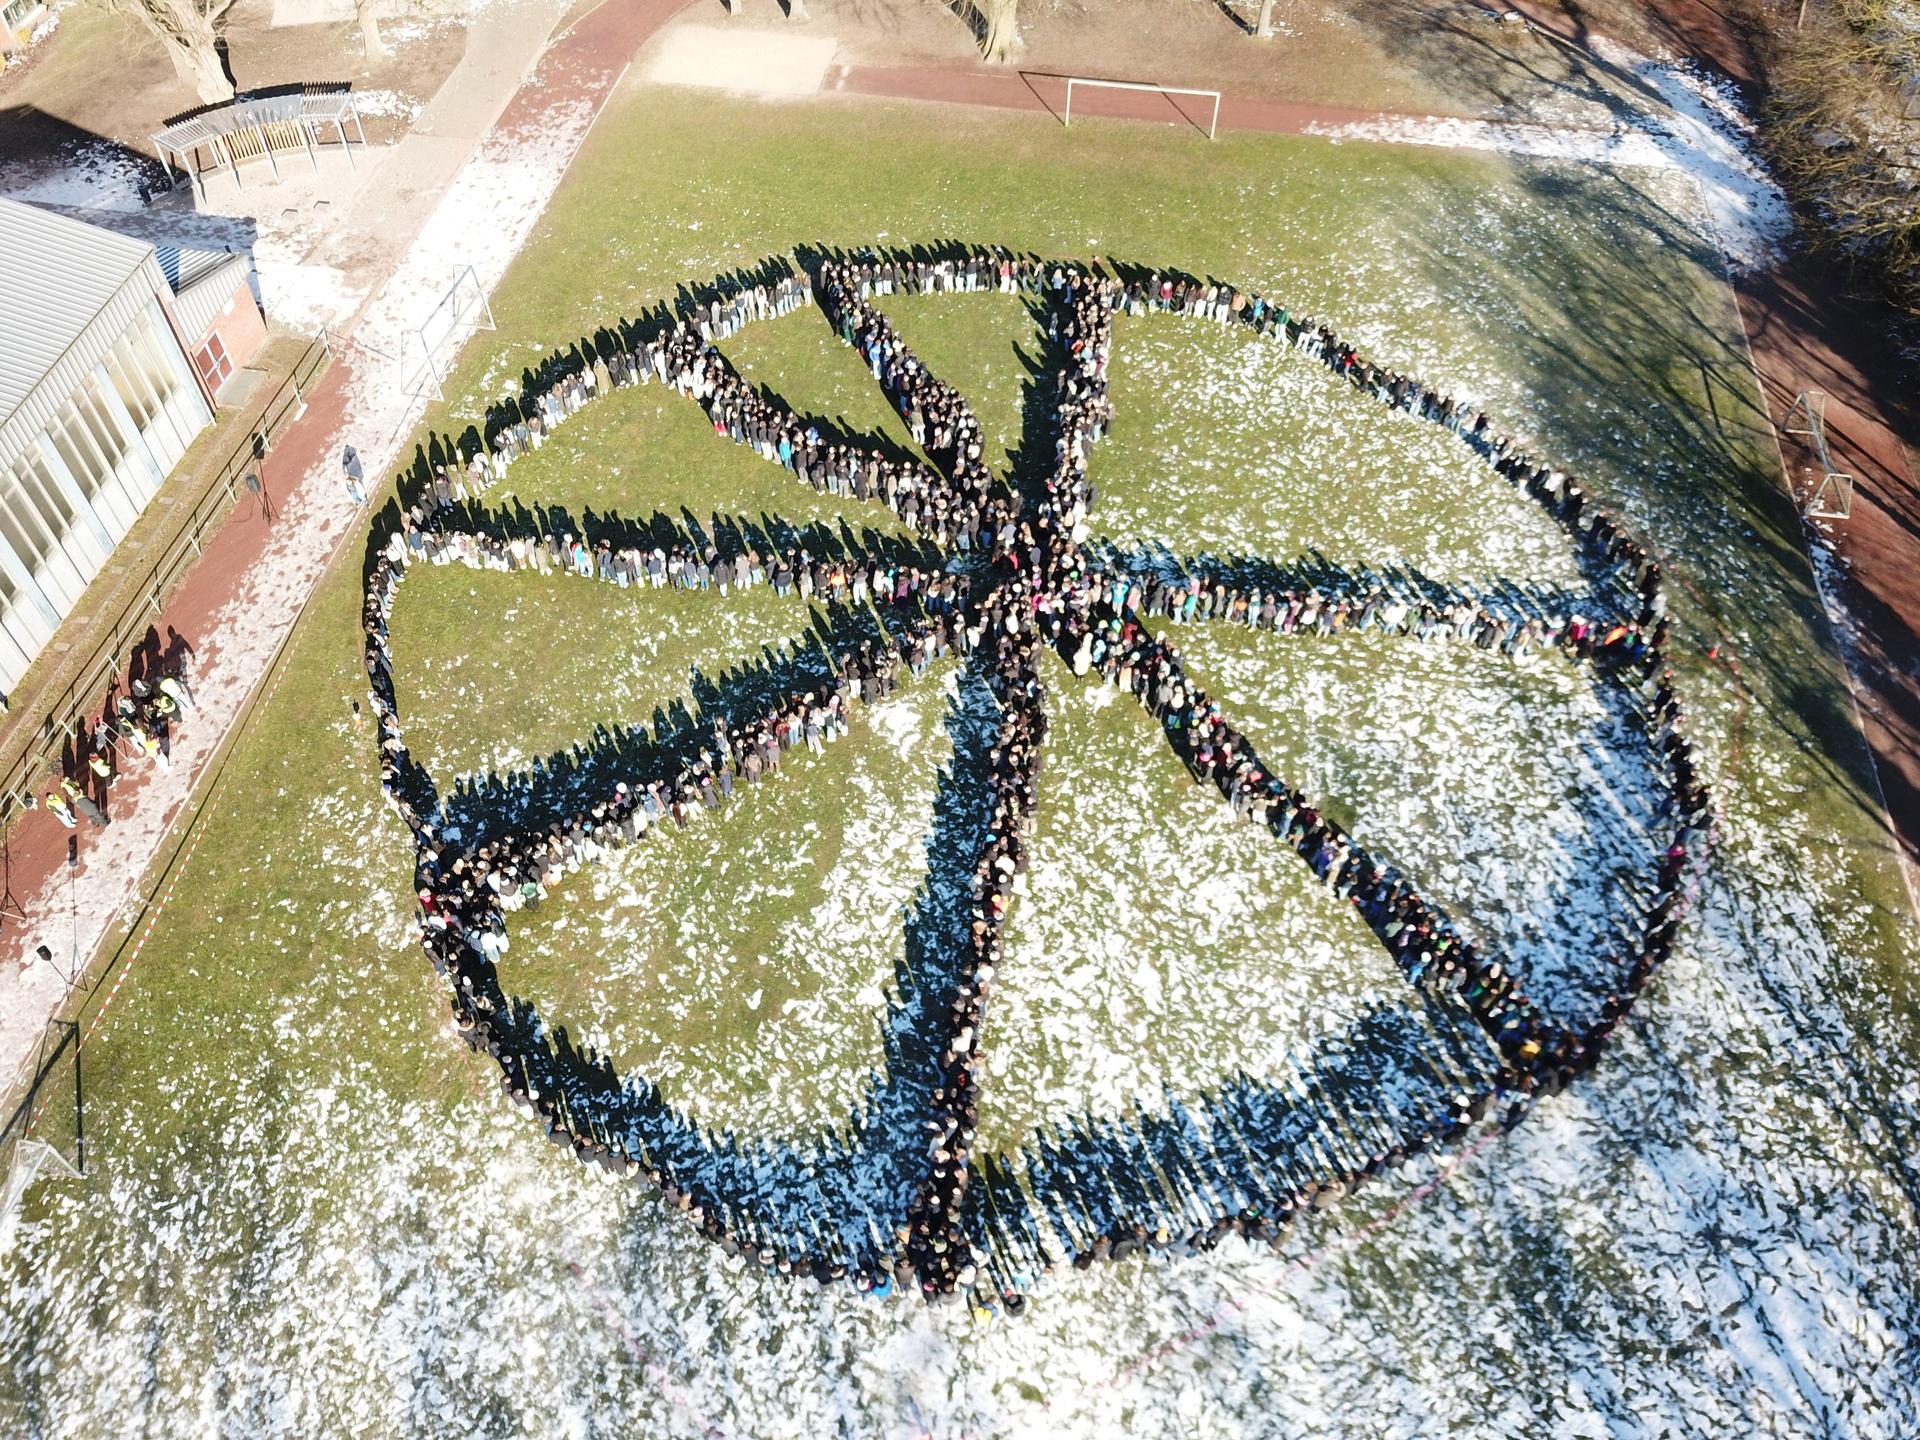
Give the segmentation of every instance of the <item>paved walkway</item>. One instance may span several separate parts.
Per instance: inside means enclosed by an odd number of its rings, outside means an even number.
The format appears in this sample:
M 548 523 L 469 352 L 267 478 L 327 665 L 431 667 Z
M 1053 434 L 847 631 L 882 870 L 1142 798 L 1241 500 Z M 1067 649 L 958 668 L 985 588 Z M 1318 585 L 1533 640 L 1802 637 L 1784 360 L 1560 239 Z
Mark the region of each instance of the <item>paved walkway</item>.
M 359 448 L 370 474 L 390 473 L 425 404 L 406 393 L 407 367 L 392 360 L 460 263 L 471 263 L 489 291 L 518 250 L 632 55 L 686 0 L 610 0 L 553 42 L 480 145 L 459 170 L 397 270 L 361 310 L 349 349 L 312 402 L 312 411 L 269 458 L 268 477 L 281 515 L 270 525 L 245 507 L 219 533 L 158 626 L 173 626 L 195 643 L 195 710 L 182 726 L 171 772 L 137 767 L 112 794 L 116 823 L 104 833 L 82 828 L 78 867 L 67 875 L 66 832 L 44 813 L 25 817 L 13 837 L 13 886 L 32 920 L 0 934 L 0 1076 L 9 1075 L 32 1048 L 66 988 L 55 968 L 32 959 L 32 945 L 46 940 L 70 970 L 69 894 L 77 916 L 80 953 L 88 955 L 139 902 L 139 884 L 338 545 L 358 521 L 340 486 L 336 457 L 346 442 Z M 1920 506 L 1897 439 L 1881 418 L 1874 377 L 1894 373 L 1858 340 L 1866 330 L 1792 264 L 1738 284 L 1742 315 L 1776 419 L 1802 385 L 1821 384 L 1836 400 L 1829 413 L 1837 453 L 1861 475 L 1861 493 L 1841 548 L 1851 567 L 1845 603 L 1854 619 L 1854 678 L 1892 813 L 1910 848 L 1920 837 L 1920 687 L 1911 617 L 1920 615 Z M 829 73 L 828 91 L 1063 113 L 1064 79 L 1002 70 L 839 66 Z M 1228 98 L 1220 106 L 1222 127 L 1288 133 L 1383 118 L 1375 113 Z M 1194 124 L 1205 130 L 1211 101 L 1091 90 L 1075 98 L 1076 113 Z

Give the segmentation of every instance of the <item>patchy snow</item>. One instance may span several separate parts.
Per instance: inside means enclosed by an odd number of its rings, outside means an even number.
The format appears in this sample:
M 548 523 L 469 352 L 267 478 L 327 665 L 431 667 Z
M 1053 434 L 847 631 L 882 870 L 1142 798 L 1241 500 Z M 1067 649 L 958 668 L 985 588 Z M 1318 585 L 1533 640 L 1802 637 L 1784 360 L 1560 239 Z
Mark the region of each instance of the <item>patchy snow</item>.
M 394 90 L 377 89 L 354 89 L 353 94 L 354 107 L 361 117 L 396 117 L 410 123 L 426 108 L 426 101 L 416 96 Z
M 64 158 L 59 167 L 5 188 L 6 197 L 19 201 L 50 206 L 115 211 L 136 211 L 146 208 L 141 186 L 157 177 L 158 167 L 152 160 L 105 139 L 90 139 Z
M 259 1045 L 182 1058 L 163 1100 L 229 1140 L 212 1172 L 171 1133 L 142 1144 L 136 1115 L 98 1117 L 103 1195 L 43 1179 L 0 1290 L 0 1349 L 37 1399 L 22 1434 L 104 1434 L 141 1412 L 149 1433 L 269 1436 L 477 1433 L 476 1415 L 511 1415 L 513 1434 L 782 1435 L 1161 1436 L 1174 1416 L 1221 1437 L 1541 1433 L 1574 1437 L 1834 1434 L 1900 1440 L 1910 1433 L 1919 1244 L 1899 1158 L 1920 1093 L 1864 1090 L 1824 984 L 1848 959 L 1846 926 L 1830 937 L 1810 906 L 1840 899 L 1792 865 L 1792 846 L 1736 820 L 1691 941 L 1600 1081 L 1541 1105 L 1526 1126 L 1458 1163 L 1429 1164 L 1301 1227 L 1278 1256 L 1231 1241 L 1201 1259 L 1108 1266 L 1043 1280 L 1022 1322 L 984 1325 L 965 1314 L 760 1279 L 690 1235 L 682 1219 L 531 1139 L 525 1120 L 488 1093 L 432 1104 L 388 1089 L 353 1053 L 368 1043 L 402 1047 L 458 1092 L 484 1074 L 410 1003 L 381 1034 L 340 1033 L 328 974 L 293 989 L 279 1015 L 239 1018 Z M 105 1231 L 83 1224 L 82 1203 L 127 1217 Z
M 1840 655 L 1856 712 L 1861 708 L 1861 693 L 1853 678 L 1861 673 L 1861 632 L 1858 621 L 1847 604 L 1849 562 L 1836 542 L 1832 521 L 1811 518 L 1805 522 L 1807 553 L 1821 605 Z M 1901 855 L 1902 876 L 1915 914 L 1920 916 L 1920 870 Z M 1920 674 L 1920 659 L 1909 659 L 1909 667 Z
M 1587 1084 L 1541 1104 L 1520 1131 L 1456 1158 L 1430 1160 L 1299 1227 L 1278 1255 L 1231 1240 L 1209 1256 L 1039 1277 L 1029 1316 L 1016 1324 L 759 1278 L 690 1234 L 683 1220 L 541 1144 L 447 1035 L 394 899 L 359 851 L 364 835 L 404 860 L 405 841 L 359 774 L 334 778 L 295 846 L 321 838 L 351 945 L 251 921 L 235 956 L 348 955 L 276 990 L 272 1013 L 233 1016 L 241 1043 L 182 1053 L 147 1111 L 103 1113 L 93 1135 L 104 1192 L 42 1180 L 0 1271 L 0 1348 L 23 1383 L 0 1401 L 28 1434 L 111 1434 L 137 1412 L 153 1434 L 526 1434 L 1132 1436 L 1182 1429 L 1227 1437 L 1535 1433 L 1570 1437 L 1829 1434 L 1907 1440 L 1920 1325 L 1914 1154 L 1920 1089 L 1883 1048 L 1861 1045 L 1846 998 L 1873 931 L 1843 867 L 1808 868 L 1797 836 L 1763 809 L 1801 781 L 1792 737 L 1769 727 L 1749 734 L 1743 766 L 1722 782 L 1728 818 L 1685 940 L 1608 1064 Z M 1155 974 L 1093 923 L 1066 927 L 1073 948 L 1048 946 L 1049 907 L 1097 904 L 1101 861 L 1151 843 L 1173 867 L 1203 868 L 1237 838 L 1212 802 L 1156 831 L 1125 811 L 1152 767 L 1099 769 L 1107 755 L 1053 746 L 1056 775 L 1095 842 L 1065 856 L 1040 854 L 1019 908 L 1039 941 L 1009 952 L 990 1057 L 1012 1056 L 993 1092 L 1030 1083 L 1053 1105 L 1104 1107 L 1161 1079 L 1205 1087 L 1206 1065 L 1271 1064 L 1310 1033 L 1235 1029 L 1233 998 Z M 1531 890 L 1538 847 L 1579 818 L 1555 792 L 1605 717 L 1542 656 L 1505 692 L 1471 672 L 1488 661 L 1441 651 L 1429 663 L 1466 665 L 1441 697 L 1418 667 L 1372 680 L 1385 734 L 1326 735 L 1338 721 L 1309 705 L 1300 716 L 1311 783 L 1391 819 L 1425 782 L 1465 836 L 1459 883 Z M 1273 734 L 1303 688 L 1346 706 L 1326 646 L 1228 635 L 1211 652 Z M 811 1014 L 768 1011 L 769 983 L 720 971 L 703 968 L 712 993 L 842 1048 L 880 999 L 862 964 L 827 978 L 838 1001 Z M 1234 919 L 1240 896 L 1204 878 L 1158 952 Z M 1098 728 L 1123 714 L 1106 689 L 1054 674 L 1055 706 Z M 1535 818 L 1476 812 L 1475 772 L 1505 767 Z M 360 1057 L 378 1046 L 406 1054 L 442 1099 L 395 1092 Z M 384 988 L 397 1002 L 343 1031 L 335 998 L 341 984 Z M 1425 704 L 1463 743 L 1395 756 Z M 1349 983 L 1316 962 L 1348 958 L 1306 945 L 1285 955 L 1290 983 Z M 185 1108 L 224 1142 L 213 1157 L 162 1120 Z M 822 1058 L 793 1042 L 771 1078 L 804 1085 Z M 1709 756 L 1726 749 L 1725 706 L 1697 707 Z M 890 744 L 916 727 L 881 710 L 873 734 Z M 615 927 L 626 905 L 619 868 L 607 872 Z M 611 1008 L 601 1030 L 644 1024 Z M 1090 1044 L 1140 1063 L 1112 1070 Z M 1195 1042 L 1223 1025 L 1217 1055 Z
M 515 1434 L 1096 1436 L 1221 1435 L 1847 1436 L 1908 1440 L 1920 1365 L 1920 1100 L 1905 1030 L 1858 978 L 1888 944 L 1846 863 L 1812 865 L 1791 814 L 1809 774 L 1793 734 L 1757 716 L 1735 757 L 1727 694 L 1688 695 L 1727 816 L 1680 948 L 1602 1069 L 1505 1139 L 1430 1161 L 1299 1227 L 1278 1255 L 1230 1241 L 1208 1256 L 1040 1278 L 1030 1315 L 1018 1325 L 761 1279 L 621 1184 L 563 1159 L 490 1092 L 487 1064 L 450 1040 L 373 851 L 404 856 L 405 842 L 358 774 L 324 778 L 314 818 L 350 944 L 257 926 L 237 952 L 313 969 L 274 991 L 274 1013 L 227 1016 L 240 1043 L 181 1052 L 148 1106 L 100 1116 L 91 1187 L 41 1181 L 0 1269 L 0 1424 L 47 1436 L 119 1433 L 134 1414 L 153 1435 Z M 1636 780 L 1612 758 L 1605 707 L 1541 656 L 1495 686 L 1472 657 L 1442 652 L 1354 681 L 1329 647 L 1231 636 L 1187 646 L 1243 693 L 1261 744 L 1291 722 L 1314 790 L 1343 796 L 1457 887 L 1529 907 L 1564 896 L 1588 923 L 1614 847 L 1632 842 Z M 990 1054 L 1036 1070 L 995 1079 L 1101 1115 L 1160 1079 L 1205 1088 L 1208 1071 L 1292 1054 L 1294 994 L 1240 1033 L 1231 1001 L 1178 970 L 1180 933 L 1148 934 L 1158 971 L 1118 938 L 1160 920 L 1137 893 L 1113 922 L 1059 924 L 1040 906 L 1098 906 L 1101 863 L 1151 847 L 1168 874 L 1203 872 L 1175 919 L 1196 945 L 1270 922 L 1232 882 L 1204 875 L 1240 838 L 1215 804 L 1156 830 L 1125 805 L 1154 775 L 1129 747 L 1101 774 L 1056 744 L 1049 757 L 1091 843 L 1028 879 L 1034 943 L 1008 958 Z M 1398 558 L 1462 573 L 1552 574 L 1566 560 L 1545 539 L 1481 523 Z M 718 955 L 699 977 L 772 1024 L 802 1019 L 842 1046 L 883 997 L 862 964 L 827 978 L 840 1004 L 806 1016 L 770 1010 L 771 983 L 721 969 Z M 1274 405 L 1316 404 L 1264 361 L 1217 356 L 1223 376 L 1191 387 L 1195 415 L 1226 415 L 1242 392 Z M 1470 500 L 1467 475 L 1432 469 L 1382 415 L 1348 480 L 1413 463 L 1440 503 Z M 1365 985 L 1336 947 L 1308 943 L 1287 954 L 1288 983 Z M 358 393 L 354 442 L 374 464 L 370 430 L 408 423 L 394 375 L 376 397 Z M 1170 518 L 1149 496 L 1112 494 L 1093 517 L 1151 536 Z M 1111 691 L 1055 673 L 1058 707 L 1079 684 L 1089 729 L 1119 722 Z M 1281 497 L 1263 546 L 1310 543 L 1305 504 Z M 1335 517 L 1354 556 L 1385 553 L 1359 504 Z M 340 986 L 376 987 L 394 1003 L 342 1026 Z M 426 1082 L 395 1092 L 363 1055 L 392 1049 Z M 770 1079 L 802 1085 L 821 1058 L 793 1042 Z M 892 853 L 884 820 L 855 804 L 849 814 L 880 860 Z M 914 726 L 882 713 L 873 733 L 891 745 Z M 1509 786 L 1510 813 L 1482 793 L 1489 771 Z M 1228 546 L 1236 536 L 1189 529 L 1182 544 Z M 434 274 L 453 248 L 443 235 L 424 248 Z M 1156 347 L 1154 327 L 1138 325 L 1120 343 Z M 1379 713 L 1333 734 L 1367 697 Z M 195 1136 L 165 1122 L 190 1109 Z M 1233 855 L 1235 877 L 1265 863 Z
M 830 746 L 824 762 L 796 749 L 778 774 L 680 833 L 670 826 L 571 879 L 538 913 L 516 916 L 502 979 L 690 1114 L 746 1138 L 800 1137 L 840 1125 L 862 1105 L 872 1072 L 884 1069 L 885 994 L 894 990 L 902 954 L 902 923 L 924 881 L 937 778 L 952 752 L 941 740 L 941 718 L 954 698 L 953 669 L 943 666 L 943 683 L 932 679 L 855 712 L 852 732 Z M 591 971 L 554 970 L 556 949 Z M 769 1088 L 768 1072 L 793 1079 Z
M 1631 77 L 1638 91 L 1627 113 L 1621 114 L 1610 129 L 1564 129 L 1544 125 L 1438 117 L 1394 117 L 1336 125 L 1310 124 L 1307 132 L 1330 138 L 1486 150 L 1517 156 L 1681 171 L 1697 185 L 1719 245 L 1736 270 L 1763 269 L 1775 261 L 1793 223 L 1786 199 L 1752 149 L 1752 126 L 1728 85 L 1687 63 L 1649 60 L 1616 44 L 1597 39 L 1592 46 L 1603 61 Z
M 27 62 L 33 49 L 57 30 L 59 25 L 59 12 L 49 9 L 16 47 L 4 56 L 0 69 L 9 69 Z
M 1592 1015 L 1621 980 L 1620 968 L 1605 961 L 1636 921 L 1628 899 L 1652 852 L 1662 786 L 1648 759 L 1645 735 L 1615 711 L 1615 689 L 1554 652 L 1501 657 L 1458 642 L 1427 643 L 1377 636 L 1353 638 L 1278 637 L 1231 626 L 1182 626 L 1175 635 L 1190 670 L 1247 732 L 1264 760 L 1333 810 L 1371 853 L 1416 878 L 1420 888 L 1524 976 L 1529 994 L 1557 1017 Z
M 1009 919 L 989 1028 L 981 1139 L 988 1148 L 1017 1152 L 1044 1135 L 1053 1145 L 1113 1145 L 1121 1132 L 1094 1133 L 1138 1113 L 1160 1115 L 1248 1078 L 1289 1077 L 1304 1089 L 1351 1052 L 1373 1069 L 1369 1104 L 1413 1111 L 1418 1090 L 1401 1066 L 1448 1047 L 1435 1039 L 1404 975 L 1362 923 L 1269 833 L 1238 823 L 1216 795 L 1192 783 L 1148 712 L 1095 677 L 1077 678 L 1052 659 L 1043 671 L 1052 719 L 1030 870 Z M 1481 1045 L 1460 1013 L 1450 1043 L 1470 1052 Z M 1461 764 L 1480 747 L 1461 747 Z
M 1241 328 L 1124 315 L 1116 320 L 1113 383 L 1121 418 L 1091 456 L 1088 473 L 1100 492 L 1089 521 L 1095 534 L 1132 549 L 1165 547 L 1175 556 L 1255 557 L 1285 564 L 1311 559 L 1383 573 L 1403 568 L 1442 582 L 1488 581 L 1501 576 L 1548 587 L 1583 584 L 1565 533 L 1540 507 L 1504 485 L 1490 484 L 1485 465 L 1444 427 L 1386 407 L 1331 379 L 1324 368 L 1282 343 L 1249 340 Z

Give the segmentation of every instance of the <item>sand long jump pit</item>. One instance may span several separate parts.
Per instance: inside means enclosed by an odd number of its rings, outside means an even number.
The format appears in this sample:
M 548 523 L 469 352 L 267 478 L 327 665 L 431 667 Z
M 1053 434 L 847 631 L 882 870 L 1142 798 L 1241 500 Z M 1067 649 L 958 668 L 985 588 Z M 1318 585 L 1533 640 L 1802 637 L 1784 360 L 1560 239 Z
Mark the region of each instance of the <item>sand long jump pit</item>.
M 831 36 L 797 36 L 766 29 L 687 25 L 673 28 L 663 36 L 645 74 L 654 82 L 779 97 L 806 96 L 818 93 L 838 46 Z

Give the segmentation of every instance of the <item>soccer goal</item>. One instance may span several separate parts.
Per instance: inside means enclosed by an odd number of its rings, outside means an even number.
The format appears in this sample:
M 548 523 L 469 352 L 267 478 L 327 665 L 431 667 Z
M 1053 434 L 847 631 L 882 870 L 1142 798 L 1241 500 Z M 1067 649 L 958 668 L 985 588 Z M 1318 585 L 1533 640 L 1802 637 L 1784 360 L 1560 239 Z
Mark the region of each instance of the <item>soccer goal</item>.
M 4 1253 L 10 1246 L 18 1221 L 19 1210 L 27 1190 L 43 1173 L 72 1178 L 81 1174 L 72 1162 L 50 1143 L 23 1137 L 15 1143 L 0 1191 L 0 1253 Z
M 414 376 L 414 384 L 424 377 L 430 381 L 436 398 L 444 398 L 442 387 L 445 362 L 469 334 L 482 329 L 491 331 L 496 328 L 486 292 L 470 264 L 456 275 L 452 284 L 425 319 L 412 333 L 423 363 Z
M 1077 76 L 1067 78 L 1066 102 L 1063 114 L 1063 126 L 1070 126 L 1075 86 L 1140 92 L 1167 96 L 1182 95 L 1212 99 L 1212 112 L 1206 134 L 1211 142 L 1216 138 L 1221 96 L 1219 90 L 1159 85 L 1152 82 L 1121 81 Z
M 1830 457 L 1825 430 L 1826 393 L 1817 389 L 1801 391 L 1786 417 L 1782 433 L 1804 437 L 1822 474 L 1817 486 L 1802 508 L 1804 518 L 1845 520 L 1850 518 L 1855 478 L 1851 474 L 1837 470 Z
M 0 1251 L 9 1243 L 21 1203 L 29 1186 L 43 1174 L 77 1176 L 85 1171 L 84 1106 L 80 1065 L 80 1024 L 76 1021 L 56 1019 L 50 1022 L 39 1047 L 23 1071 L 24 1093 L 8 1099 L 12 1107 L 0 1122 Z

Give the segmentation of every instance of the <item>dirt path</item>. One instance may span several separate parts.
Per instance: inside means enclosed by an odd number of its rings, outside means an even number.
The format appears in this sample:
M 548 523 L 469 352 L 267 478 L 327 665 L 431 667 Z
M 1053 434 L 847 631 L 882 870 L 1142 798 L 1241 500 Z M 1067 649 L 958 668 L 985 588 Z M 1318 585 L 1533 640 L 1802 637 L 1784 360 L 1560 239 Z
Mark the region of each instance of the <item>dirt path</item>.
M 946 102 L 1045 113 L 1062 120 L 1066 115 L 1067 77 L 998 67 L 919 68 L 840 65 L 830 71 L 825 87 L 831 92 Z M 1219 129 L 1299 134 L 1312 127 L 1370 123 L 1389 118 L 1426 119 L 1417 115 L 1227 96 L 1219 99 Z M 1187 125 L 1204 134 L 1212 120 L 1214 101 L 1207 97 L 1079 87 L 1073 97 L 1073 114 Z

